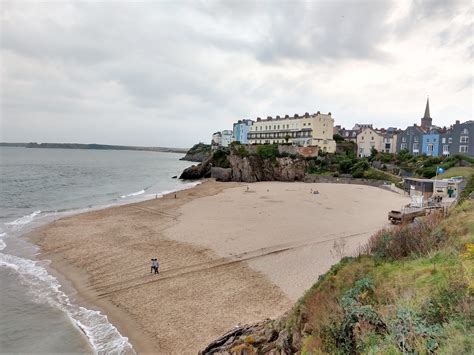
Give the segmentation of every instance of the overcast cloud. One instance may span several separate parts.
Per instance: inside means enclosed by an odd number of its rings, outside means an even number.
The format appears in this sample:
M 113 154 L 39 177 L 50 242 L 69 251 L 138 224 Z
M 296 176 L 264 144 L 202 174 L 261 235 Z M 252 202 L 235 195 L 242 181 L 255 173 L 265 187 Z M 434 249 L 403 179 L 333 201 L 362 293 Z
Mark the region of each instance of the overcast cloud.
M 402 128 L 420 120 L 428 94 L 434 124 L 442 126 L 471 119 L 473 111 L 472 60 L 473 51 L 472 34 L 473 9 L 471 1 L 377 1 L 239 1 L 83 2 L 75 1 L 27 2 L 2 0 L 1 5 L 1 142 L 69 142 L 188 147 L 199 141 L 209 142 L 212 131 L 232 128 L 232 123 L 240 119 L 319 111 L 332 113 L 337 123 L 350 128 L 355 122 L 372 123 L 377 127 L 395 126 Z

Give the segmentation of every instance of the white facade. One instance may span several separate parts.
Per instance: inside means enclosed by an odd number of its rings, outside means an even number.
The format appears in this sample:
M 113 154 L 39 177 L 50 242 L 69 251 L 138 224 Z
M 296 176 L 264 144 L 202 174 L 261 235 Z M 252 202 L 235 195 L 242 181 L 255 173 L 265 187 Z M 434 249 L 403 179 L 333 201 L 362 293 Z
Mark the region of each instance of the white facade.
M 221 146 L 224 147 L 228 147 L 232 141 L 233 133 L 233 131 L 231 130 L 223 130 L 221 133 Z
M 319 113 L 311 114 L 307 113 L 303 116 L 295 115 L 291 117 L 287 115 L 284 117 L 276 116 L 276 118 L 269 117 L 264 120 L 257 118 L 257 122 L 254 122 L 249 132 L 248 137 L 249 144 L 282 143 L 289 143 L 300 146 L 318 146 L 324 151 L 331 152 L 335 152 L 336 143 L 333 139 L 333 129 L 334 121 L 330 113 L 326 114 Z
M 212 136 L 211 145 L 211 149 L 215 149 L 220 146 L 222 145 L 222 136 L 221 132 L 215 132 Z

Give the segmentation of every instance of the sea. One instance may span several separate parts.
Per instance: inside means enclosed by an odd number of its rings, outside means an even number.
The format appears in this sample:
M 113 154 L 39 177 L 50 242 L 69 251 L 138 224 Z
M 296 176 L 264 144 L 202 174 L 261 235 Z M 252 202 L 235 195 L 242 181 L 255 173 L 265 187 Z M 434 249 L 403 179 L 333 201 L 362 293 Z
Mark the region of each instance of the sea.
M 134 350 L 129 341 L 99 310 L 88 308 L 76 303 L 74 294 L 61 283 L 48 267 L 50 262 L 37 260 L 39 249 L 23 236 L 37 227 L 62 217 L 87 211 L 159 197 L 167 193 L 189 188 L 197 184 L 173 178 L 192 163 L 179 160 L 183 154 L 137 151 L 54 149 L 0 147 L 0 353 L 87 353 L 110 354 L 135 354 Z

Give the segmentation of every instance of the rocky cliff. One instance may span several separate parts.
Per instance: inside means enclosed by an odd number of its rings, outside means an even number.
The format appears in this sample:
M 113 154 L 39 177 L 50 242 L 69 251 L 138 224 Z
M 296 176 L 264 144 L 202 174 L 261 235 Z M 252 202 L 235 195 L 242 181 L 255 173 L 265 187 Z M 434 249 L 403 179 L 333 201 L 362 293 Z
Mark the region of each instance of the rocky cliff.
M 196 166 L 191 167 L 185 170 L 180 177 L 182 179 L 197 179 L 205 177 L 213 177 L 220 181 L 254 182 L 263 181 L 304 181 L 306 172 L 310 168 L 315 166 L 315 161 L 316 157 L 311 158 L 295 155 L 290 155 L 285 152 L 280 154 L 277 149 L 273 152 L 252 152 L 253 147 L 244 149 L 242 145 L 237 148 L 233 147 L 229 152 L 218 151 L 202 163 Z
M 249 156 L 243 157 L 232 154 L 228 157 L 231 167 L 230 166 L 231 173 L 229 178 L 233 181 L 249 182 L 268 181 L 303 181 L 305 176 L 305 172 L 312 162 L 311 160 L 307 161 L 300 158 L 283 157 L 275 158 L 263 158 L 259 156 Z
M 203 143 L 198 143 L 186 152 L 186 155 L 182 158 L 180 160 L 192 161 L 197 162 L 202 162 L 209 158 L 211 155 L 211 146 Z

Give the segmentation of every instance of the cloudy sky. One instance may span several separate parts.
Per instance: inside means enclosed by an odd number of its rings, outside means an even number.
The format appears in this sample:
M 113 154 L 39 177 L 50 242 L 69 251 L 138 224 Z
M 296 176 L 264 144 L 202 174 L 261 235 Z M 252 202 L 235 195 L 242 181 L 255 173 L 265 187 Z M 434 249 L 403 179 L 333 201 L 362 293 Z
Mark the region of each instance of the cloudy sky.
M 302 2 L 286 1 L 162 1 L 158 2 L 94 1 L 36 1 L 32 2 L 1 0 L 1 69 L 1 113 L 0 142 L 69 142 L 187 147 L 198 141 L 208 142 L 213 131 L 232 128 L 232 123 L 239 119 L 309 112 L 331 112 L 337 123 L 350 128 L 355 122 L 372 123 L 377 127 L 390 126 L 404 127 L 420 120 L 428 94 L 434 124 L 442 126 L 471 119 L 473 112 L 472 60 L 473 50 L 472 36 L 473 8 L 470 0 L 384 1 L 347 0 Z

